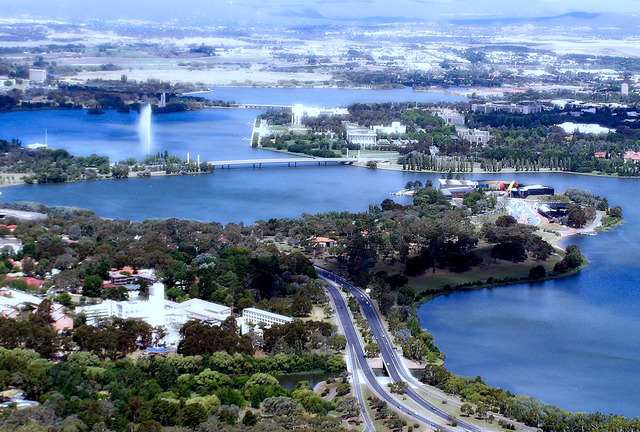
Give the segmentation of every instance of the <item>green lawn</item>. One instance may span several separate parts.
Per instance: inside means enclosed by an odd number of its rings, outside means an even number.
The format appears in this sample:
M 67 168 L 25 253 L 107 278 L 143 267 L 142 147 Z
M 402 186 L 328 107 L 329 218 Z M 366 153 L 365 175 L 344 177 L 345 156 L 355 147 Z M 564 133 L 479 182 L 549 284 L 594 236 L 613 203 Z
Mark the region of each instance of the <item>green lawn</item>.
M 448 285 L 452 286 L 480 280 L 485 280 L 492 276 L 494 279 L 515 278 L 528 276 L 531 268 L 542 264 L 548 272 L 552 270 L 555 264 L 561 260 L 561 256 L 555 254 L 546 261 L 537 261 L 530 259 L 524 262 L 516 263 L 492 258 L 490 254 L 493 245 L 485 245 L 472 250 L 484 261 L 478 266 L 474 267 L 467 271 L 458 273 L 445 269 L 436 269 L 434 274 L 432 269 L 427 270 L 425 273 L 419 276 L 409 278 L 409 284 L 414 288 L 417 293 L 427 290 L 432 290 Z M 389 274 L 400 273 L 404 270 L 404 266 L 399 264 L 394 266 L 384 265 L 377 266 L 373 272 L 381 270 L 386 270 Z

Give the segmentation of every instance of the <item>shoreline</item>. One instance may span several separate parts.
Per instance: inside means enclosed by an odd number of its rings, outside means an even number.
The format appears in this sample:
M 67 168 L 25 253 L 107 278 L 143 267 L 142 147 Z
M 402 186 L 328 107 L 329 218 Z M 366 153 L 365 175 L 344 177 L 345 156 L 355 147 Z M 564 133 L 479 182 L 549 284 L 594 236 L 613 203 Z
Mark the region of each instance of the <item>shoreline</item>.
M 484 175 L 503 175 L 526 174 L 562 174 L 583 176 L 612 179 L 624 179 L 635 180 L 640 179 L 640 177 L 624 177 L 583 173 L 570 172 L 564 171 L 518 171 L 504 170 L 500 172 L 474 170 L 473 172 L 461 172 L 453 171 L 452 174 L 469 175 L 479 174 Z M 420 171 L 410 170 L 403 170 L 401 165 L 383 164 L 379 163 L 375 169 L 386 171 L 396 171 L 417 174 L 435 174 L 446 175 L 451 172 L 430 171 L 424 170 Z M 314 160 L 314 156 L 309 155 L 259 147 L 259 149 Z M 152 172 L 150 177 L 163 176 L 185 176 L 199 174 L 208 174 L 212 172 L 196 172 L 185 174 L 167 174 L 163 172 Z M 143 178 L 145 177 L 130 176 L 120 179 L 116 179 L 108 177 L 90 180 L 68 181 L 62 183 L 78 183 L 87 181 L 120 180 L 131 178 Z M 350 164 L 345 164 L 345 166 L 351 166 L 359 168 L 372 169 L 366 166 L 366 162 L 358 162 L 354 161 Z M 28 185 L 20 179 L 20 182 L 5 184 L 0 184 L 0 189 L 8 187 Z M 6 175 L 21 176 L 32 175 L 32 173 L 9 173 L 1 173 L 0 175 Z M 335 158 L 336 162 L 347 161 L 346 158 Z

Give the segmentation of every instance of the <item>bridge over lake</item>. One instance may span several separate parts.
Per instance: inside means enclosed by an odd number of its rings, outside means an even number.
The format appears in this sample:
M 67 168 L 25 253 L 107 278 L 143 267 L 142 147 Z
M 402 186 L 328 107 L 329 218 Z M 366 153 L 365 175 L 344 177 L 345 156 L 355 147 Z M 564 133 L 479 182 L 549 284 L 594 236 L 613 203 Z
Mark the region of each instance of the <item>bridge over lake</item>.
M 239 108 L 254 109 L 280 110 L 292 109 L 291 105 L 266 104 L 241 103 L 243 104 L 238 104 L 235 106 Z
M 307 158 L 297 157 L 295 158 L 262 159 L 229 160 L 211 161 L 207 161 L 208 164 L 212 165 L 214 169 L 217 167 L 230 169 L 231 166 L 246 166 L 244 167 L 252 166 L 252 168 L 262 168 L 263 165 L 278 165 L 283 166 L 283 165 L 296 167 L 299 165 L 311 165 L 316 164 L 319 166 L 327 166 L 330 164 L 334 164 L 351 165 L 358 161 L 355 159 L 333 158 Z

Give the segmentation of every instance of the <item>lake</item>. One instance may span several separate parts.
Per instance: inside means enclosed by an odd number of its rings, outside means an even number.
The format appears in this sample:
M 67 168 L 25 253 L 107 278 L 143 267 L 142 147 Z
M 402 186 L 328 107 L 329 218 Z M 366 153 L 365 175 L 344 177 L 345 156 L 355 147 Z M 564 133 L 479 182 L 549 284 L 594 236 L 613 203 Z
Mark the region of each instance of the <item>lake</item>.
M 437 345 L 447 354 L 446 366 L 455 373 L 472 376 L 481 375 L 488 384 L 502 387 L 518 394 L 527 394 L 569 410 L 614 412 L 632 416 L 640 413 L 640 331 L 639 244 L 640 211 L 637 180 L 589 177 L 563 174 L 522 174 L 510 175 L 467 175 L 471 177 L 515 179 L 519 182 L 540 183 L 562 190 L 576 186 L 607 197 L 611 206 L 622 205 L 628 223 L 608 233 L 571 239 L 589 258 L 591 265 L 577 276 L 536 284 L 527 284 L 440 296 L 419 308 L 423 326 L 435 335 Z M 217 170 L 207 175 L 118 180 L 67 184 L 21 186 L 2 189 L 2 201 L 35 201 L 50 205 L 62 205 L 92 208 L 99 216 L 137 220 L 158 217 L 176 217 L 213 221 L 250 223 L 275 217 L 296 217 L 303 213 L 338 211 L 366 211 L 369 204 L 379 203 L 410 180 L 436 180 L 438 175 L 382 171 L 351 167 L 349 166 Z M 113 159 L 144 156 L 145 152 L 136 135 L 137 113 L 121 114 L 110 111 L 99 117 L 76 111 L 13 112 L 0 115 L 0 139 L 21 138 L 24 143 L 44 142 L 44 129 L 49 129 L 49 146 L 66 148 L 74 155 L 107 154 Z M 275 157 L 279 154 L 251 148 L 242 138 L 251 135 L 251 122 L 260 111 L 208 109 L 192 112 L 153 116 L 154 151 L 168 150 L 171 154 L 212 159 Z M 331 106 L 371 100 L 402 100 L 439 101 L 444 95 L 403 91 L 341 90 L 226 89 L 216 89 L 206 97 L 250 103 L 289 104 L 317 100 L 314 105 Z M 401 203 L 409 203 L 411 198 L 391 197 Z

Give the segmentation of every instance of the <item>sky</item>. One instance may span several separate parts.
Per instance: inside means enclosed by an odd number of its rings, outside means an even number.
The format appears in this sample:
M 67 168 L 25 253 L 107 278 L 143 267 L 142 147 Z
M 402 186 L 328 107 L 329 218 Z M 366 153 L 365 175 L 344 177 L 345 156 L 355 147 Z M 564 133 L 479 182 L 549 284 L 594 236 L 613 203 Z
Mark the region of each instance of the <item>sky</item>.
M 179 0 L 53 0 L 0 0 L 0 18 L 33 17 L 66 20 L 84 20 L 91 19 L 112 20 L 123 19 L 156 21 L 187 20 L 191 22 L 229 24 L 281 24 L 285 25 L 308 24 L 348 23 L 352 22 L 367 23 L 434 21 L 446 21 L 452 19 L 470 19 L 504 17 L 549 17 L 573 12 L 602 13 L 610 12 L 640 14 L 640 0 L 401 0 Z

